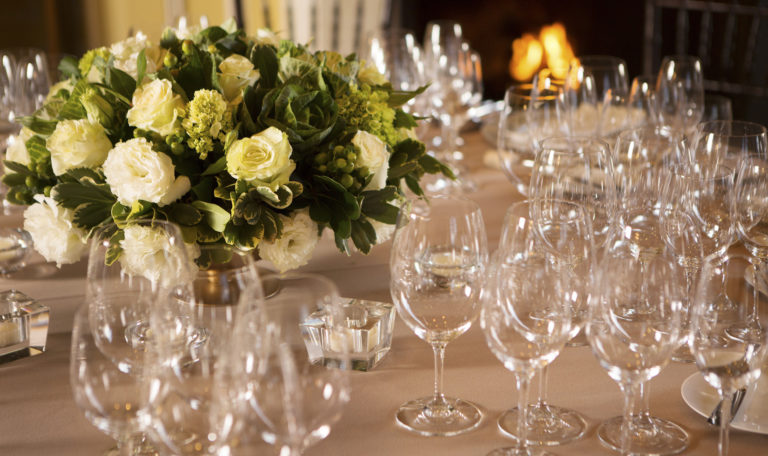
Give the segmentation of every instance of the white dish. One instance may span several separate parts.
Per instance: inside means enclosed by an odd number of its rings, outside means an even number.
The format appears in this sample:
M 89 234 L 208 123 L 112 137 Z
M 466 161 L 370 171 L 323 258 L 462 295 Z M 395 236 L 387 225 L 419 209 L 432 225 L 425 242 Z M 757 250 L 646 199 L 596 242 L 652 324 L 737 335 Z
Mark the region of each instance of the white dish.
M 751 432 L 768 435 L 768 377 L 762 375 L 757 383 L 748 389 L 742 404 L 731 424 L 731 428 Z M 707 383 L 698 371 L 686 379 L 682 384 L 681 391 L 683 399 L 689 407 L 704 417 L 707 418 L 719 401 L 719 396 L 716 390 Z

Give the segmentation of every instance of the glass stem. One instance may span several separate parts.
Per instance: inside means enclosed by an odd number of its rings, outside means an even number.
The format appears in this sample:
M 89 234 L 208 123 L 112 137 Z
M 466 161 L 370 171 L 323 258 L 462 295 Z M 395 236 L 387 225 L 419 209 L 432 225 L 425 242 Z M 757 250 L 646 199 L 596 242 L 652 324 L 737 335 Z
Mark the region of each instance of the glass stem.
M 637 411 L 637 415 L 643 419 L 647 420 L 650 416 L 650 381 L 645 381 L 640 384 L 639 390 L 640 396 L 639 406 Z
M 728 452 L 729 442 L 729 427 L 731 419 L 731 394 L 724 392 L 720 395 L 722 396 L 722 401 L 720 409 L 721 414 L 720 419 L 719 435 L 718 452 L 719 456 L 726 456 Z
M 445 343 L 436 343 L 432 345 L 434 356 L 434 386 L 433 405 L 445 406 L 446 404 L 445 397 L 443 393 L 443 373 L 444 369 Z
M 621 454 L 627 456 L 631 455 L 630 450 L 631 438 L 633 431 L 632 409 L 637 399 L 638 384 L 634 382 L 628 382 L 620 386 L 624 393 L 624 404 L 623 417 L 621 429 Z
M 549 364 L 539 370 L 538 394 L 537 403 L 540 408 L 546 407 L 547 403 L 548 376 L 548 370 Z
M 118 453 L 122 456 L 132 456 L 134 453 L 134 435 L 128 435 L 124 436 L 117 440 L 117 445 Z
M 527 435 L 528 425 L 527 420 L 528 408 L 527 406 L 528 402 L 529 390 L 531 375 L 526 372 L 516 372 L 516 380 L 518 392 L 518 412 L 517 429 L 516 434 L 518 438 L 518 448 L 521 450 L 527 450 Z

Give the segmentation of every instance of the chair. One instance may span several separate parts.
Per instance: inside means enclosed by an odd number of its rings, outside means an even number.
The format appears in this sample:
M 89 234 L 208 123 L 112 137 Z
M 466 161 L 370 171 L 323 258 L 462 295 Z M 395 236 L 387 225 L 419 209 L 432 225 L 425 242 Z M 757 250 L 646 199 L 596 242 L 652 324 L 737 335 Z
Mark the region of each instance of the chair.
M 734 98 L 735 104 L 741 105 L 740 114 L 746 117 L 749 112 L 767 122 L 764 106 L 768 105 L 768 27 L 768 0 L 727 1 L 693 0 L 646 0 L 643 57 L 643 74 L 655 74 L 664 55 L 679 54 L 698 55 L 702 61 L 706 91 L 719 93 Z M 763 108 L 755 109 L 760 104 Z

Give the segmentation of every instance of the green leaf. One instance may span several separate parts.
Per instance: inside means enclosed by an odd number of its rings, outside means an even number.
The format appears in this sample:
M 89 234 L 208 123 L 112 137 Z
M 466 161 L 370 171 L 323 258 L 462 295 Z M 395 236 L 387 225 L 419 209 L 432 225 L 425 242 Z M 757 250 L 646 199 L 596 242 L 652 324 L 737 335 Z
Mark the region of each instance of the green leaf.
M 25 144 L 31 160 L 33 163 L 37 163 L 48 160 L 50 156 L 50 153 L 47 149 L 46 145 L 46 141 L 42 136 L 35 135 L 28 140 Z
M 206 177 L 202 179 L 191 189 L 197 199 L 205 201 L 211 201 L 214 195 L 214 186 L 215 180 L 210 177 Z
M 203 218 L 202 214 L 193 205 L 181 203 L 176 203 L 171 206 L 168 212 L 168 215 L 170 219 L 180 225 L 193 226 L 201 222 Z
M 413 128 L 418 126 L 418 125 L 413 116 L 405 112 L 401 109 L 395 109 L 395 118 L 393 124 L 395 128 Z
M 87 80 L 81 79 L 75 86 L 72 91 L 72 93 L 69 98 L 59 111 L 58 116 L 61 120 L 68 119 L 74 120 L 86 118 L 87 113 L 81 102 L 81 98 L 83 94 L 89 86 Z
M 205 223 L 200 223 L 195 227 L 195 237 L 191 240 L 200 243 L 210 243 L 219 241 L 223 237 L 221 233 L 214 230 Z
M 16 119 L 16 122 L 28 128 L 37 134 L 46 137 L 50 136 L 55 129 L 58 122 L 57 120 L 47 120 L 32 116 L 24 116 Z
M 145 53 L 145 49 L 142 49 L 139 53 L 137 57 L 137 80 L 140 85 L 143 80 L 146 74 L 147 62 Z
M 318 200 L 315 200 L 310 206 L 309 215 L 310 213 L 310 218 L 319 224 L 329 224 L 332 216 L 332 212 L 329 206 Z
M 97 172 L 97 171 L 90 168 L 81 167 L 79 168 L 74 168 L 67 171 L 66 175 L 70 177 L 76 181 L 87 181 L 95 183 L 104 183 L 105 181 L 104 177 Z
M 137 85 L 133 77 L 123 71 L 111 66 L 107 68 L 105 80 L 107 86 L 129 100 L 131 99 Z
M 363 199 L 362 208 L 362 212 L 368 217 L 383 223 L 391 224 L 395 224 L 399 210 L 397 207 L 387 203 L 396 197 L 396 187 L 392 186 L 388 186 L 383 189 L 375 191 L 367 191 L 362 193 Z
M 63 77 L 65 78 L 80 77 L 80 72 L 78 66 L 78 60 L 71 56 L 65 56 L 60 62 L 57 69 L 61 72 Z
M 153 208 L 153 203 L 146 201 L 138 200 L 132 203 L 131 209 L 127 217 L 128 220 L 133 220 L 137 219 L 142 218 Z
M 204 39 L 212 43 L 220 40 L 229 34 L 222 28 L 218 26 L 210 26 L 200 32 L 200 36 Z
M 351 239 L 358 250 L 365 254 L 369 254 L 372 245 L 375 241 L 375 231 L 371 225 L 367 220 L 358 220 L 353 222 L 352 221 Z M 369 237 L 371 229 L 374 233 L 373 237 Z M 370 230 L 367 228 L 370 227 Z
M 413 91 L 393 91 L 390 95 L 388 102 L 389 107 L 398 107 L 403 105 L 413 98 L 423 93 L 428 87 L 428 84 Z
M 331 227 L 334 231 L 336 236 L 345 239 L 349 238 L 351 234 L 351 222 L 350 218 L 334 216 L 331 221 Z
M 105 264 L 110 267 L 119 258 L 123 251 L 121 247 L 120 243 L 124 238 L 124 231 L 118 230 L 110 239 L 110 244 L 107 250 L 105 257 Z
M 202 174 L 202 176 L 216 175 L 225 170 L 227 165 L 226 156 L 221 156 L 217 161 L 210 165 L 206 169 Z
M 31 170 L 25 165 L 21 163 L 8 160 L 4 160 L 3 162 L 6 168 L 16 173 L 21 174 L 25 176 L 33 174 Z
M 360 215 L 360 206 L 356 198 L 350 193 L 339 183 L 327 176 L 317 175 L 313 177 L 318 181 L 323 183 L 336 194 L 336 198 L 334 198 L 338 204 L 340 204 L 349 219 L 357 219 Z M 344 236 L 346 239 L 348 236 Z
M 278 195 L 268 187 L 264 186 L 260 186 L 256 187 L 257 191 L 266 202 L 279 203 L 280 199 Z
M 352 254 L 349 248 L 347 240 L 338 236 L 335 236 L 334 240 L 337 247 L 341 252 L 347 255 L 348 255 Z
M 451 179 L 456 179 L 456 177 L 452 170 L 447 166 L 435 158 L 428 154 L 424 154 L 423 156 L 419 158 L 418 162 L 424 171 L 431 174 L 441 173 L 447 177 Z
M 218 205 L 197 200 L 190 204 L 202 212 L 205 218 L 206 223 L 213 229 L 218 232 L 223 232 L 231 217 L 230 214 Z
M 276 85 L 279 66 L 279 62 L 273 46 L 263 45 L 261 46 L 255 46 L 251 53 L 250 60 L 259 71 L 260 73 L 260 80 L 259 84 L 263 87 L 271 88 Z

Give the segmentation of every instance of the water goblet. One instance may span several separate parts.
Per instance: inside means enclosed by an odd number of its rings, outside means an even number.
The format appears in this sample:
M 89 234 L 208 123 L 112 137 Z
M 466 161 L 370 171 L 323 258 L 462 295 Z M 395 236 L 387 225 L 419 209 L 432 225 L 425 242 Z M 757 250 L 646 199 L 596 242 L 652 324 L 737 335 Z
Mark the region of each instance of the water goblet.
M 654 126 L 658 124 L 658 111 L 656 95 L 654 91 L 655 81 L 655 77 L 649 76 L 637 76 L 632 80 L 628 104 L 628 127 L 633 128 Z
M 527 203 L 520 203 L 509 209 L 505 223 L 506 236 L 492 262 L 480 320 L 487 344 L 495 356 L 509 369 L 515 373 L 518 391 L 518 405 L 514 412 L 505 412 L 499 420 L 500 428 L 515 415 L 515 429 L 511 434 L 516 437 L 517 443 L 516 447 L 500 448 L 493 451 L 488 455 L 531 455 L 528 444 L 536 444 L 536 437 L 529 435 L 531 424 L 529 417 L 528 388 L 534 373 L 554 360 L 572 335 L 574 304 L 583 288 L 571 288 L 572 284 L 581 282 L 571 272 L 567 264 L 550 261 L 527 213 Z M 535 452 L 539 456 L 547 453 Z
M 704 110 L 704 86 L 701 61 L 698 57 L 683 55 L 666 56 L 662 61 L 656 81 L 656 90 L 660 123 L 683 135 L 690 135 L 702 118 Z
M 446 396 L 442 391 L 444 355 L 447 344 L 468 330 L 479 313 L 481 292 L 487 258 L 487 243 L 481 210 L 474 202 L 460 196 L 437 196 L 427 202 L 420 200 L 410 202 L 401 208 L 394 238 L 390 263 L 390 290 L 399 315 L 413 332 L 432 346 L 435 363 L 434 395 L 409 401 L 399 407 L 396 413 L 396 423 L 408 430 L 422 435 L 439 436 L 457 435 L 475 429 L 481 422 L 483 414 L 477 406 L 465 400 Z
M 762 125 L 752 122 L 716 120 L 701 123 L 697 126 L 695 138 L 689 154 L 689 166 L 695 171 L 703 167 L 710 167 L 721 163 L 725 163 L 734 169 L 738 169 L 739 160 L 747 156 L 755 156 L 768 158 L 768 130 Z
M 718 454 L 724 456 L 728 453 L 730 416 L 730 399 L 736 390 L 754 384 L 759 376 L 768 351 L 768 332 L 765 328 L 765 323 L 768 318 L 768 302 L 766 298 L 766 277 L 755 258 L 743 254 L 730 252 L 724 255 L 710 255 L 704 260 L 691 317 L 691 336 L 689 344 L 697 366 L 707 383 L 717 389 L 724 405 L 721 409 Z M 750 321 L 756 322 L 757 331 L 750 332 L 748 337 L 737 337 L 729 330 L 735 322 Z M 727 294 L 730 305 L 725 307 L 719 304 L 723 293 Z
M 643 384 L 658 374 L 669 361 L 673 352 L 679 347 L 682 331 L 682 310 L 685 300 L 682 274 L 671 256 L 664 251 L 648 259 L 642 259 L 633 250 L 626 237 L 618 237 L 605 253 L 595 276 L 593 293 L 594 301 L 590 307 L 591 314 L 587 324 L 587 336 L 595 356 L 611 378 L 618 382 L 625 397 L 623 416 L 605 421 L 598 429 L 598 435 L 603 443 L 610 448 L 619 449 L 622 454 L 666 454 L 670 451 L 681 451 L 677 439 L 683 439 L 683 450 L 687 445 L 687 434 L 676 426 L 667 430 L 665 420 L 654 419 L 645 413 L 632 415 L 632 407 Z M 643 432 L 649 429 L 656 431 L 649 434 Z

